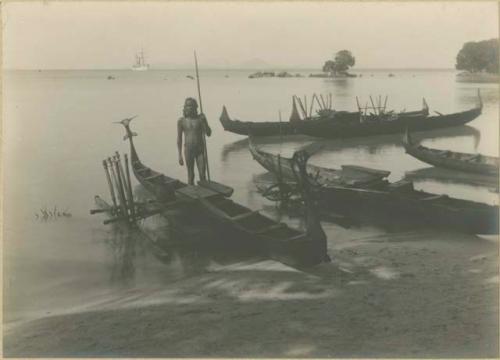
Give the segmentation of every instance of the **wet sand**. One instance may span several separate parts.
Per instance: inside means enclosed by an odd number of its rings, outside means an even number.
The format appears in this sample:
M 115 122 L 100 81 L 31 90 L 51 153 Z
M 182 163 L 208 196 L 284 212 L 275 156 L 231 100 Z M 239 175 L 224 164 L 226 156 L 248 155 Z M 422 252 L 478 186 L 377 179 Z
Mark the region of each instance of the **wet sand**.
M 249 261 L 223 266 L 213 263 L 205 274 L 184 279 L 147 292 L 130 290 L 110 298 L 103 298 L 79 313 L 50 316 L 4 327 L 4 357 L 73 357 L 77 356 L 148 357 L 449 357 L 498 357 L 498 239 L 486 239 L 468 235 L 433 232 L 405 232 L 370 236 L 339 244 L 329 251 L 334 263 L 321 265 L 307 272 L 302 272 L 272 261 Z

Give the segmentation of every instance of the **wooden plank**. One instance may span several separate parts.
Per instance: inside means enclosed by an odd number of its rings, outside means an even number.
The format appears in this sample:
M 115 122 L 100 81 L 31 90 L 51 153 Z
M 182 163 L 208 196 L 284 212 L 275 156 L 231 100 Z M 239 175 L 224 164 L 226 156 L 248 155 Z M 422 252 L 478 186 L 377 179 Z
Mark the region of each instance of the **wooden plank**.
M 445 199 L 449 197 L 446 195 L 432 195 L 434 196 L 430 196 L 423 198 L 422 198 L 418 200 L 425 201 L 432 201 L 440 199 Z
M 263 234 L 270 231 L 286 227 L 286 225 L 281 223 L 276 223 L 278 224 L 273 224 L 268 226 L 264 228 L 258 229 L 254 231 L 252 231 L 252 233 L 257 234 Z
M 231 217 L 231 220 L 236 221 L 244 219 L 253 215 L 258 214 L 258 211 L 251 211 L 246 213 L 245 213 Z
M 147 177 L 145 177 L 144 180 L 148 181 L 153 180 L 155 179 L 164 176 L 161 174 L 157 174 Z
M 390 175 L 390 171 L 375 169 L 365 167 L 361 166 L 349 165 L 342 165 L 342 169 L 345 170 L 351 170 L 357 172 L 385 177 Z
M 207 188 L 221 194 L 222 195 L 226 197 L 230 197 L 233 194 L 234 190 L 233 188 L 217 182 L 213 181 L 208 181 L 204 180 L 206 181 L 198 181 L 198 185 L 202 187 Z
M 305 233 L 301 233 L 301 234 L 288 238 L 282 240 L 284 241 L 289 242 L 291 242 L 299 240 L 303 240 L 307 238 L 309 236 Z
M 186 197 L 190 199 L 195 200 L 202 199 L 214 196 L 220 196 L 220 194 L 219 193 L 207 188 L 198 186 L 190 185 L 189 185 L 175 191 L 177 193 Z

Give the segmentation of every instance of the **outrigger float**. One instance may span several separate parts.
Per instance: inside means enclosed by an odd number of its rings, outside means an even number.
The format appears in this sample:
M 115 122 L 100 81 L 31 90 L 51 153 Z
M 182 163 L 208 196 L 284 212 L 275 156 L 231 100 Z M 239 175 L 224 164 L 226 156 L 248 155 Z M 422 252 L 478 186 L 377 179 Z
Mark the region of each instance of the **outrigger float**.
M 277 222 L 263 215 L 257 211 L 253 211 L 229 199 L 233 190 L 219 183 L 200 182 L 196 185 L 189 185 L 149 168 L 140 161 L 132 137 L 138 135 L 130 130 L 130 122 L 133 118 L 120 121 L 126 131 L 124 139 L 129 141 L 131 168 L 136 178 L 153 197 L 153 201 L 139 202 L 134 200 L 131 185 L 127 158 L 125 156 L 125 172 L 117 155 L 113 158 L 104 162 L 113 205 L 105 208 L 101 202 L 98 210 L 92 210 L 91 213 L 104 212 L 112 217 L 103 223 L 112 223 L 118 221 L 126 221 L 135 226 L 138 220 L 157 214 L 162 215 L 180 231 L 184 229 L 209 229 L 216 236 L 209 236 L 207 232 L 195 245 L 224 251 L 233 249 L 244 250 L 242 249 L 254 250 L 286 264 L 297 267 L 311 266 L 329 260 L 326 250 L 326 237 L 319 222 L 314 220 L 314 209 L 309 207 L 306 233 L 289 227 L 283 223 Z M 300 164 L 297 165 L 297 173 L 300 173 Z
M 344 166 L 338 170 L 329 169 L 317 166 L 307 165 L 307 181 L 313 195 L 321 209 L 334 212 L 353 219 L 366 219 L 395 224 L 431 226 L 476 234 L 498 234 L 498 225 L 499 211 L 498 207 L 477 202 L 453 198 L 446 195 L 441 195 L 415 190 L 411 181 L 403 180 L 392 183 L 385 179 L 391 172 L 355 166 Z M 255 160 L 278 179 L 278 187 L 285 182 L 285 186 L 280 186 L 287 188 L 286 181 L 295 182 L 295 177 L 291 159 L 267 153 L 257 148 L 251 141 L 249 148 Z M 272 198 L 277 199 L 279 195 Z
M 482 112 L 482 101 L 478 90 L 478 105 L 474 108 L 466 111 L 449 114 L 442 114 L 438 112 L 436 116 L 429 116 L 429 107 L 423 98 L 423 109 L 418 111 L 402 112 L 386 111 L 386 101 L 383 106 L 380 97 L 377 107 L 370 96 L 372 107 L 361 107 L 357 98 L 358 112 L 336 111 L 331 109 L 331 103 L 321 102 L 315 98 L 322 107 L 317 111 L 317 115 L 313 116 L 311 111 L 307 112 L 298 97 L 293 96 L 292 107 L 292 113 L 288 122 L 256 122 L 233 120 L 229 117 L 226 107 L 224 106 L 220 117 L 220 121 L 225 130 L 242 135 L 261 136 L 300 134 L 324 138 L 342 138 L 403 133 L 408 126 L 417 131 L 423 131 L 463 125 L 477 118 Z M 300 105 L 302 116 L 298 112 L 296 102 Z

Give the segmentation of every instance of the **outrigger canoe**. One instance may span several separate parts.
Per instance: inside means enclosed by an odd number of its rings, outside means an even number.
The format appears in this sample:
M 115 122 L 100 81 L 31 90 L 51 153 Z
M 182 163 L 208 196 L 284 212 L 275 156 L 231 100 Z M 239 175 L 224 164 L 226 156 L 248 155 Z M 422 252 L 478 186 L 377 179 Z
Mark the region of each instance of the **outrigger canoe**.
M 215 247 L 222 250 L 238 248 L 256 249 L 266 255 L 283 263 L 298 267 L 315 265 L 327 260 L 326 247 L 326 239 L 315 237 L 316 229 L 307 229 L 306 233 L 289 227 L 285 224 L 277 222 L 263 215 L 257 211 L 253 211 L 227 198 L 227 194 L 215 191 L 213 187 L 208 187 L 202 183 L 197 186 L 189 185 L 179 180 L 167 176 L 148 167 L 141 162 L 136 151 L 132 137 L 138 135 L 131 131 L 129 124 L 131 119 L 121 121 L 127 131 L 124 139 L 129 141 L 131 164 L 135 177 L 158 201 L 158 205 L 166 210 L 164 214 L 171 213 L 174 209 L 176 214 L 174 220 L 182 219 L 185 226 L 204 226 L 214 231 L 216 235 L 207 246 Z
M 322 209 L 332 211 L 352 218 L 394 224 L 438 227 L 476 234 L 498 234 L 498 207 L 482 203 L 453 198 L 446 195 L 441 195 L 415 190 L 411 181 L 405 180 L 391 183 L 382 177 L 389 176 L 389 172 L 358 167 L 344 167 L 341 171 L 309 166 L 308 171 L 314 195 Z M 263 151 L 250 144 L 250 150 L 255 160 L 277 177 L 281 176 L 289 181 L 293 181 L 288 170 L 291 159 L 277 156 Z M 346 175 L 345 170 L 349 171 Z
M 424 162 L 434 166 L 467 172 L 498 177 L 499 171 L 499 158 L 480 154 L 474 154 L 435 149 L 429 148 L 413 142 L 408 130 L 407 130 L 403 139 L 403 142 L 406 152 L 412 156 Z
M 399 113 L 392 113 L 363 115 L 359 112 L 333 112 L 334 116 L 319 116 L 300 120 L 294 101 L 291 119 L 288 123 L 264 122 L 247 122 L 231 119 L 224 105 L 220 120 L 224 129 L 238 134 L 258 136 L 269 135 L 289 134 L 300 134 L 324 138 L 344 138 L 403 133 L 408 127 L 417 131 L 423 131 L 464 125 L 478 117 L 482 112 L 482 101 L 478 92 L 478 105 L 472 109 L 450 114 L 440 114 L 429 117 L 427 108 L 415 112 Z
M 317 115 L 301 118 L 297 110 L 294 96 L 292 107 L 292 113 L 288 122 L 257 122 L 234 120 L 229 117 L 226 107 L 224 106 L 220 117 L 220 121 L 225 131 L 227 131 L 242 135 L 255 136 L 270 136 L 299 134 L 303 133 L 301 130 L 304 124 L 323 124 L 323 122 L 337 124 L 350 124 L 359 123 L 360 119 L 364 119 L 371 122 L 377 121 L 377 119 L 391 119 L 409 117 L 426 117 L 428 114 L 428 108 L 425 102 L 422 110 L 397 113 L 389 112 L 377 115 L 373 114 L 364 115 L 359 111 L 352 112 L 344 111 L 337 111 L 330 109 L 319 110 Z

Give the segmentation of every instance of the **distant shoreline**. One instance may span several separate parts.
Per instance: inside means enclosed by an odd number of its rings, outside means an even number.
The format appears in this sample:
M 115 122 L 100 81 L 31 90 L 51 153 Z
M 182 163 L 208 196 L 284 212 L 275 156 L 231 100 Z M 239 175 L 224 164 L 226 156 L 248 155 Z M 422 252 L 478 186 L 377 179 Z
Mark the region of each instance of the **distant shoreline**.
M 271 67 L 267 68 L 203 68 L 202 71 L 288 71 L 321 72 L 321 70 L 317 68 L 310 68 Z M 457 70 L 453 68 L 357 68 L 349 70 L 354 73 L 358 72 L 377 71 L 444 71 L 457 72 Z M 128 68 L 115 68 L 111 69 L 1 69 L 6 72 L 13 71 L 32 71 L 36 72 L 41 71 L 128 71 L 132 72 L 132 70 Z M 193 68 L 156 68 L 152 67 L 147 71 L 193 71 Z
M 500 76 L 499 74 L 487 73 L 477 73 L 461 72 L 456 75 L 456 78 L 457 82 L 483 83 L 498 83 L 500 80 Z

